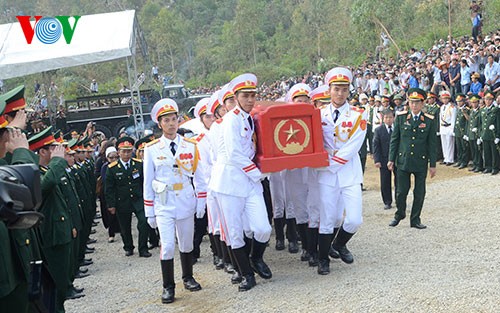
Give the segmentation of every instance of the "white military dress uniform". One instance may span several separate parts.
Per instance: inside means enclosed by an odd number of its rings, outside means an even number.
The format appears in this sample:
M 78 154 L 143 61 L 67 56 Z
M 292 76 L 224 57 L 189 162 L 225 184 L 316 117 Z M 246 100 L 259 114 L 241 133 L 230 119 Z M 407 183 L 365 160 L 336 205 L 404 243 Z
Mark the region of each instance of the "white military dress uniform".
M 321 108 L 321 112 L 324 146 L 329 155 L 330 165 L 318 172 L 318 178 L 321 202 L 320 213 L 319 238 L 319 261 L 318 274 L 329 274 L 329 264 L 328 251 L 334 236 L 334 228 L 339 229 L 332 246 L 337 247 L 344 262 L 349 263 L 344 257 L 347 253 L 351 256 L 345 245 L 362 224 L 362 195 L 361 184 L 363 180 L 363 176 L 360 158 L 358 152 L 365 139 L 366 129 L 366 120 L 362 110 L 350 106 L 347 101 L 338 109 L 331 103 Z M 329 85 L 349 85 L 352 79 L 352 75 L 350 71 L 344 68 L 335 68 L 326 73 L 325 82 Z M 345 217 L 342 228 L 342 217 L 345 210 Z
M 230 244 L 243 279 L 239 287 L 241 291 L 251 289 L 255 284 L 255 279 L 249 263 L 262 278 L 271 278 L 272 274 L 262 258 L 264 252 L 271 233 L 271 227 L 268 220 L 261 182 L 262 174 L 253 161 L 255 154 L 255 145 L 253 141 L 254 127 L 250 114 L 245 112 L 238 106 L 225 115 L 221 124 L 220 139 L 217 145 L 217 154 L 212 173 L 209 188 L 216 193 L 216 198 L 220 206 L 227 228 Z M 256 92 L 257 78 L 252 74 L 244 74 L 237 77 L 231 82 L 232 89 L 237 98 L 239 92 Z M 245 243 L 244 232 L 247 227 L 253 235 L 251 260 L 244 250 Z
M 445 105 L 443 104 L 440 109 L 440 126 L 439 130 L 441 139 L 442 149 L 444 160 L 442 160 L 446 163 L 454 163 L 454 152 L 455 142 L 454 137 L 454 128 L 456 117 L 457 111 L 455 105 L 451 101 Z M 444 97 L 451 98 L 450 92 L 446 91 L 441 91 L 440 97 Z

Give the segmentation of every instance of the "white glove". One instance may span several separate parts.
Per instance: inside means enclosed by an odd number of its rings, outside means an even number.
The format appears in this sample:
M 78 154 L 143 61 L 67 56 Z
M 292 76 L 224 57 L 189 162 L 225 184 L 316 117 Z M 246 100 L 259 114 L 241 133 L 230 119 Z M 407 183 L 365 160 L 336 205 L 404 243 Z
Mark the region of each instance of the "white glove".
M 196 218 L 200 219 L 204 217 L 206 210 L 205 211 L 206 205 L 206 198 L 199 198 L 197 199 L 196 214 Z
M 453 131 L 452 136 L 455 137 L 455 133 Z
M 440 132 L 437 132 L 436 135 L 439 136 L 440 136 Z
M 495 144 L 498 144 L 500 142 L 500 138 L 496 138 L 494 141 Z
M 482 142 L 480 138 L 478 140 L 477 138 L 477 142 L 476 140 L 477 145 L 481 145 L 481 141 Z
M 465 141 L 468 141 L 469 139 L 467 135 L 464 135 L 463 138 Z
M 495 128 L 495 127 L 492 123 L 489 127 L 490 130 L 494 130 Z
M 471 131 L 475 133 L 477 132 L 477 128 L 473 128 Z
M 148 223 L 150 227 L 154 229 L 157 228 L 157 224 L 156 219 L 155 217 L 148 217 L 147 219 L 147 223 Z

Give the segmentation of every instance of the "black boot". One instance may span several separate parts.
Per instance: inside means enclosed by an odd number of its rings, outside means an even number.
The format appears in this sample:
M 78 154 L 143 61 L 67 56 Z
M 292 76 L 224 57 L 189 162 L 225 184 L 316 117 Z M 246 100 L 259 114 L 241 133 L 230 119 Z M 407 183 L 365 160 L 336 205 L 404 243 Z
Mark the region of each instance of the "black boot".
M 291 219 L 286 219 L 287 228 L 286 230 L 287 238 L 289 243 L 288 248 L 289 253 L 298 253 L 299 249 L 298 244 L 297 234 L 296 221 L 295 217 Z
M 301 261 L 308 261 L 309 259 L 309 254 L 307 250 L 308 248 L 308 240 L 309 242 L 308 233 L 308 226 L 307 222 L 302 224 L 297 224 L 297 228 L 299 235 L 301 239 L 301 244 L 302 250 L 301 257 Z
M 276 240 L 276 244 L 275 249 L 278 250 L 283 250 L 285 249 L 284 238 L 284 225 L 285 219 L 283 218 L 277 218 L 275 219 L 274 220 L 275 232 Z
M 244 248 L 248 258 L 249 258 L 252 252 L 252 238 L 251 238 L 244 236 L 244 240 L 245 244 Z
M 217 265 L 219 262 L 219 257 L 218 250 L 216 245 L 215 238 L 213 234 L 209 234 L 210 246 L 212 252 L 213 258 L 213 265 Z
M 234 267 L 232 264 L 231 260 L 226 243 L 224 241 L 220 241 L 220 245 L 222 253 L 222 260 L 224 271 L 227 273 L 233 274 L 235 272 Z
M 319 261 L 318 260 L 318 228 L 308 228 L 308 244 L 309 262 L 309 266 L 313 267 L 318 266 Z
M 214 264 L 216 269 L 216 270 L 220 270 L 224 268 L 224 264 L 222 247 L 222 243 L 220 239 L 220 235 L 214 235 L 214 239 L 217 252 L 217 259 L 218 259 L 216 264 Z
M 329 251 L 329 256 L 334 259 L 339 259 L 340 257 L 340 256 L 337 250 L 335 250 L 333 246 L 333 241 Z M 339 228 L 334 228 L 334 233 L 333 235 L 334 241 L 339 231 Z
M 353 256 L 349 250 L 347 249 L 346 244 L 352 237 L 354 235 L 353 233 L 349 233 L 347 232 L 341 227 L 336 238 L 335 239 L 332 244 L 333 249 L 337 251 L 338 251 L 339 254 L 342 261 L 348 264 L 350 264 L 354 262 Z
M 163 289 L 161 298 L 163 303 L 171 303 L 174 301 L 175 295 L 174 269 L 174 263 L 173 259 L 169 260 L 161 260 L 161 265 L 163 284 Z
M 193 291 L 197 291 L 202 289 L 200 284 L 193 278 L 193 265 L 192 260 L 193 262 L 192 252 L 186 253 L 182 253 L 181 251 L 180 255 L 182 271 L 182 276 L 184 287 L 186 290 Z
M 234 253 L 230 246 L 227 246 L 229 255 L 231 260 L 231 264 L 233 265 L 235 271 L 231 278 L 231 283 L 234 284 L 239 284 L 242 280 L 241 272 L 240 271 L 238 267 L 238 264 L 234 255 Z
M 249 260 L 245 250 L 245 248 L 240 248 L 236 249 L 233 249 L 233 255 L 235 259 L 241 274 L 242 280 L 238 288 L 239 291 L 246 291 L 252 289 L 256 284 L 254 274 L 250 266 Z
M 261 243 L 254 239 L 253 241 L 252 254 L 250 261 L 251 266 L 254 271 L 261 277 L 265 279 L 269 279 L 272 277 L 272 273 L 270 269 L 267 265 L 263 260 L 263 255 L 266 248 L 266 243 Z
M 319 250 L 319 255 L 318 274 L 322 275 L 326 275 L 330 273 L 330 269 L 329 266 L 330 260 L 328 254 L 333 238 L 333 234 L 319 234 L 318 236 Z

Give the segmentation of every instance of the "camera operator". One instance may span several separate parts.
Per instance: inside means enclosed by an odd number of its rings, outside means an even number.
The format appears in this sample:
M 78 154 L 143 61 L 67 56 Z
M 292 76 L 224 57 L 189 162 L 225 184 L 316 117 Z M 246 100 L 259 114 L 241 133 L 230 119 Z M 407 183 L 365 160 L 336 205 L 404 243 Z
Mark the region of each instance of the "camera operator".
M 68 164 L 64 157 L 65 150 L 63 146 L 56 142 L 52 132 L 52 127 L 48 127 L 40 133 L 36 134 L 28 140 L 30 149 L 38 154 L 41 179 L 42 203 L 39 211 L 44 214 L 45 218 L 44 223 L 40 225 L 40 229 L 42 240 L 42 250 L 46 259 L 49 272 L 55 282 L 56 294 L 56 312 L 64 312 L 64 302 L 70 290 L 71 285 L 70 278 L 70 271 L 72 252 L 73 225 L 71 219 L 71 213 L 62 190 L 62 185 L 69 183 L 66 175 L 66 168 Z

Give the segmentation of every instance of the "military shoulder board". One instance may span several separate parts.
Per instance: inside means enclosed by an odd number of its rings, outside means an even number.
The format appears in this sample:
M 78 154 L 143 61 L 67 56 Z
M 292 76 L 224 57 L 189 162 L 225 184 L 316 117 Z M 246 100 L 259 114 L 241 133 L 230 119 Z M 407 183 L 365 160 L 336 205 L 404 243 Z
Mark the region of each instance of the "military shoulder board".
M 118 161 L 115 161 L 111 163 L 107 166 L 110 168 L 111 168 L 117 165 L 118 163 Z
M 146 144 L 146 148 L 147 147 L 151 146 L 159 142 L 160 140 L 161 139 L 156 139 Z
M 406 111 L 399 111 L 395 113 L 398 115 L 405 115 L 409 112 L 405 110 Z
M 204 138 L 205 134 L 203 133 L 199 135 L 196 139 L 197 142 L 199 142 Z
M 133 158 L 134 161 L 141 163 L 144 162 L 142 160 L 137 158 Z
M 426 113 L 423 114 L 428 118 L 432 120 L 434 119 L 434 116 L 430 114 Z
M 196 145 L 197 144 L 197 140 L 192 138 L 188 138 L 184 137 L 183 139 L 188 142 Z

